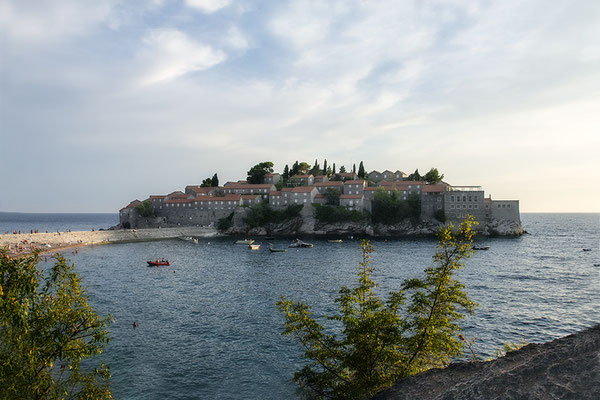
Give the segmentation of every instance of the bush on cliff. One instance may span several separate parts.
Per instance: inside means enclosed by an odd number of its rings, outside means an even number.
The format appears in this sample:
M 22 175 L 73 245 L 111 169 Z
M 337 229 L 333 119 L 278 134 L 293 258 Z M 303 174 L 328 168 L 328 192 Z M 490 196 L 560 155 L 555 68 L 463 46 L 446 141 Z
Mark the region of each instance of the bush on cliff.
M 150 200 L 144 200 L 143 202 L 135 207 L 136 212 L 141 216 L 145 218 L 152 217 L 156 216 L 155 215 L 154 211 L 151 204 Z
M 414 193 L 409 195 L 407 200 L 403 200 L 398 191 L 393 191 L 389 194 L 383 189 L 379 189 L 375 191 L 372 207 L 372 221 L 375 223 L 381 223 L 387 225 L 392 225 L 401 222 L 407 218 L 419 219 L 421 210 L 421 205 L 419 196 Z
M 440 229 L 437 253 L 433 256 L 434 266 L 425 268 L 425 278 L 405 280 L 398 291 L 392 291 L 385 302 L 373 293 L 376 284 L 371 278 L 373 269 L 370 254 L 374 249 L 367 241 L 362 242 L 362 259 L 358 273 L 358 285 L 353 288 L 342 287 L 336 300 L 340 311 L 336 314 L 325 316 L 321 319 L 342 325 L 342 335 L 328 334 L 324 326 L 311 315 L 311 308 L 300 302 L 294 302 L 284 297 L 276 305 L 285 318 L 284 335 L 292 335 L 300 342 L 306 351 L 304 356 L 311 362 L 294 374 L 294 379 L 311 398 L 360 399 L 369 398 L 379 391 L 392 385 L 397 379 L 424 371 L 430 368 L 446 366 L 450 359 L 460 354 L 463 344 L 459 338 L 460 327 L 458 323 L 464 316 L 463 311 L 471 313 L 475 304 L 469 300 L 462 284 L 452 277 L 454 272 L 463 266 L 463 260 L 472 254 L 473 218 L 469 216 L 455 232 L 450 224 Z
M 281 223 L 298 216 L 303 207 L 303 204 L 296 204 L 289 206 L 285 209 L 281 210 L 273 210 L 266 202 L 253 205 L 249 208 L 249 214 L 244 218 L 244 222 L 251 228 L 260 227 L 264 226 L 270 223 Z
M 234 213 L 232 212 L 226 217 L 225 217 L 218 219 L 217 224 L 217 228 L 219 231 L 223 231 L 229 229 L 233 224 L 233 219 Z
M 65 259 L 57 255 L 55 265 L 45 274 L 36 268 L 40 258 L 36 255 L 10 260 L 5 251 L 0 249 L 0 399 L 108 399 L 113 398 L 109 389 L 109 370 L 101 362 L 97 368 L 93 368 L 86 359 L 100 354 L 108 340 L 107 331 L 109 317 L 101 319 L 89 305 L 85 291 L 80 285 L 80 279 Z
M 337 206 L 314 204 L 315 213 L 315 217 L 318 221 L 326 223 L 347 222 L 357 222 L 369 218 L 368 213 L 355 210 L 350 210 L 342 206 Z

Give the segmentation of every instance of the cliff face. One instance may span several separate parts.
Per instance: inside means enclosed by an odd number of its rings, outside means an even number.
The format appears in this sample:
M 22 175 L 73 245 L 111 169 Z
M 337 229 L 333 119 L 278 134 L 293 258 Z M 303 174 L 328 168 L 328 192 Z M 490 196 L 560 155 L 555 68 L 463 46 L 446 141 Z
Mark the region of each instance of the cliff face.
M 600 394 L 600 324 L 584 331 L 543 344 L 530 344 L 501 358 L 487 362 L 455 363 L 444 369 L 433 369 L 418 375 L 400 380 L 391 388 L 378 394 L 374 399 L 383 400 L 400 400 L 404 399 L 437 400 L 461 399 L 469 400 L 506 399 L 598 399 Z
M 394 225 L 372 224 L 368 221 L 328 223 L 317 221 L 314 215 L 314 209 L 309 206 L 302 209 L 300 216 L 278 224 L 269 224 L 263 227 L 249 228 L 244 222 L 244 218 L 248 215 L 249 209 L 245 208 L 238 208 L 234 214 L 232 227 L 223 233 L 234 235 L 326 235 L 330 236 L 343 235 L 356 235 L 376 237 L 413 236 L 434 236 L 443 224 L 435 220 L 422 221 L 416 224 L 409 220 Z M 480 234 L 486 236 L 517 236 L 524 233 L 520 223 L 495 220 L 490 224 L 478 227 Z

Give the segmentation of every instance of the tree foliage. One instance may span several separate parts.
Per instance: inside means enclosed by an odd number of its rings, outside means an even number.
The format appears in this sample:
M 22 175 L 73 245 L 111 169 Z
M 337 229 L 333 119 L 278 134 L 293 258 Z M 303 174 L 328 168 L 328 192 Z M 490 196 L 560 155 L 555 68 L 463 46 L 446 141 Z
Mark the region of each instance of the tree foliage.
M 375 223 L 380 223 L 388 225 L 396 224 L 409 217 L 416 219 L 420 217 L 421 207 L 420 197 L 415 193 L 410 194 L 406 200 L 403 200 L 399 191 L 393 191 L 389 194 L 382 188 L 378 188 L 375 192 L 372 204 L 372 221 Z
M 150 217 L 154 217 L 155 213 L 152 207 L 151 200 L 147 199 L 140 204 L 135 207 L 136 212 L 141 216 L 145 218 Z
M 308 172 L 314 176 L 320 175 L 321 173 L 321 169 L 317 159 L 315 159 L 315 162 L 313 166 Z
M 412 279 L 404 281 L 399 290 L 390 292 L 387 300 L 382 300 L 373 292 L 377 285 L 371 278 L 373 270 L 371 258 L 373 247 L 366 241 L 362 241 L 362 259 L 358 272 L 358 284 L 355 288 L 342 287 L 336 300 L 339 312 L 333 315 L 325 315 L 322 320 L 342 324 L 341 335 L 329 334 L 325 327 L 312 316 L 310 307 L 301 302 L 294 302 L 284 297 L 277 303 L 277 307 L 286 319 L 283 335 L 290 335 L 297 339 L 303 347 L 308 364 L 294 374 L 294 379 L 310 397 L 340 399 L 364 399 L 393 384 L 397 379 L 418 373 L 434 367 L 443 367 L 454 357 L 460 354 L 463 344 L 459 339 L 459 321 L 464 318 L 464 312 L 472 312 L 475 304 L 469 300 L 463 285 L 454 278 L 454 272 L 463 266 L 463 259 L 470 257 L 473 234 L 470 226 L 475 222 L 469 216 L 455 232 L 451 224 L 439 230 L 439 241 L 433 266 L 426 268 L 423 279 Z
M 212 178 L 211 181 L 211 187 L 218 187 L 219 185 L 219 180 L 217 174 L 218 173 L 215 173 Z
M 315 212 L 315 217 L 318 221 L 327 223 L 346 222 L 351 221 L 356 222 L 370 218 L 367 212 L 355 210 L 351 210 L 343 206 L 314 204 Z
M 264 176 L 268 173 L 272 173 L 274 164 L 270 161 L 266 161 L 255 165 L 247 172 L 247 179 L 248 183 L 253 184 L 260 184 L 264 183 Z
M 323 194 L 325 198 L 327 206 L 328 205 L 339 205 L 339 199 L 341 194 L 339 190 L 337 189 L 332 188 L 328 188 Z
M 207 178 L 203 180 L 200 186 L 203 187 L 212 187 L 212 180 L 211 178 Z
M 360 161 L 360 162 L 358 170 L 358 177 L 362 179 L 366 178 L 365 177 L 365 170 L 364 168 L 363 161 Z
M 74 271 L 74 267 L 57 254 L 54 265 L 45 275 L 36 267 L 39 261 L 38 254 L 17 259 L 10 259 L 5 250 L 0 250 L 0 399 L 110 399 L 109 380 L 110 376 L 108 368 L 100 362 L 97 368 L 85 368 L 82 364 L 83 360 L 100 354 L 108 339 L 109 317 L 101 319 L 88 304 L 85 289 L 80 286 L 80 278 Z
M 270 223 L 280 223 L 298 216 L 303 207 L 303 204 L 293 204 L 282 210 L 276 210 L 270 207 L 268 203 L 264 202 L 259 204 L 251 205 L 249 214 L 244 218 L 244 222 L 251 228 L 264 226 Z
M 408 174 L 407 180 L 412 181 L 421 181 L 423 178 L 419 173 L 418 169 L 416 169 L 415 172 L 409 175 Z
M 441 182 L 443 180 L 444 176 L 443 174 L 440 175 L 438 170 L 436 169 L 438 168 L 432 168 L 423 176 L 423 180 L 424 180 L 429 184 L 433 184 Z

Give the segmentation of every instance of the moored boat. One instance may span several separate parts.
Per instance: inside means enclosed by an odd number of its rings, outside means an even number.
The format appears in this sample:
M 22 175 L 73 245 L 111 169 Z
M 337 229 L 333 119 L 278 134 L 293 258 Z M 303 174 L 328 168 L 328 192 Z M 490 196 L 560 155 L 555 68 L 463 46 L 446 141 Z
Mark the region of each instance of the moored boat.
M 288 250 L 286 249 L 280 249 L 274 248 L 271 246 L 270 248 L 269 246 L 269 251 L 272 252 L 285 252 Z
M 259 250 L 260 246 L 260 244 L 249 244 L 248 247 L 249 249 L 254 250 Z
M 327 241 L 330 243 L 341 243 L 343 242 L 342 239 L 332 239 Z
M 490 246 L 473 246 L 472 249 L 475 250 L 489 250 L 490 248 Z
M 242 244 L 249 245 L 255 242 L 251 239 L 243 239 L 241 240 L 237 240 L 233 243 L 238 244 Z
M 295 239 L 289 246 L 289 248 L 312 248 L 313 246 L 313 244 L 308 243 L 304 242 L 299 239 Z
M 170 266 L 170 262 L 167 260 L 158 260 L 158 259 L 155 261 L 148 261 L 147 260 L 148 266 Z

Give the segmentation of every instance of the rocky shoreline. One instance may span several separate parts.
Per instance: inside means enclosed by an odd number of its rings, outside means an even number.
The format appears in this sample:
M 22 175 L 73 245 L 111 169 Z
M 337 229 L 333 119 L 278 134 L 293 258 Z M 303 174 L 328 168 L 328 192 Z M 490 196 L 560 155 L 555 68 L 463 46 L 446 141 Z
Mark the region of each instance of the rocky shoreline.
M 259 227 L 251 228 L 243 221 L 250 211 L 246 208 L 242 208 L 235 211 L 232 220 L 232 226 L 222 232 L 228 235 L 274 236 L 299 236 L 303 235 L 320 236 L 344 236 L 353 235 L 373 237 L 433 237 L 443 224 L 436 220 L 421 221 L 415 224 L 408 219 L 400 223 L 392 225 L 374 224 L 366 221 L 352 222 L 324 223 L 316 221 L 312 207 L 305 207 L 301 212 L 300 216 L 281 223 L 273 223 Z M 479 235 L 486 236 L 519 236 L 525 233 L 520 223 L 495 220 L 483 226 L 477 226 L 476 230 Z
M 398 381 L 393 387 L 378 394 L 374 399 L 383 400 L 445 400 L 456 399 L 467 400 L 514 399 L 600 399 L 600 324 L 577 333 L 542 344 L 530 344 L 501 358 L 485 362 L 475 362 L 455 363 L 443 369 L 435 369 Z

